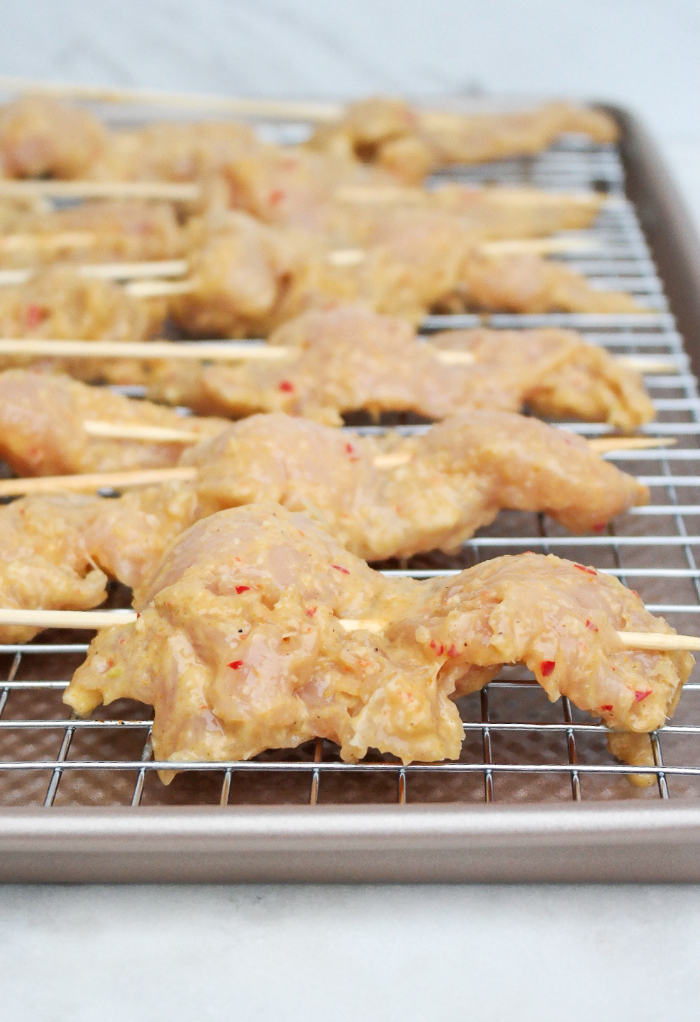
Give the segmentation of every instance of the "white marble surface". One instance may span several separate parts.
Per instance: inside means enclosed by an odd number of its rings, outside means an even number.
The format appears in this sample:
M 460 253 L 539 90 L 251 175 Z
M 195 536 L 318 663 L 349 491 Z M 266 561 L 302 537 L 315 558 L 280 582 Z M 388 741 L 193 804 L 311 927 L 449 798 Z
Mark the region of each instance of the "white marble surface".
M 152 1022 L 163 1019 L 250 1022 L 327 1019 L 337 1022 L 458 1022 L 462 1020 L 544 1022 L 696 1022 L 700 1015 L 700 890 L 695 887 L 511 887 L 467 886 L 337 887 L 257 885 L 253 887 L 147 888 L 5 888 L 0 891 L 0 960 L 3 1018 L 15 1022 Z
M 696 1022 L 700 1015 L 700 887 L 357 887 L 260 887 L 0 888 L 0 1016 L 14 1022 L 127 1022 L 231 1018 L 238 1022 L 327 1018 L 411 1022 L 450 1019 L 568 1021 Z M 106 83 L 262 95 L 355 96 L 372 90 L 432 94 L 480 91 L 603 98 L 633 107 L 650 125 L 700 225 L 700 122 L 698 110 L 700 12 L 696 0 L 481 0 L 354 0 L 341 6 L 318 0 L 151 0 L 4 0 L 1 8 L 0 73 Z

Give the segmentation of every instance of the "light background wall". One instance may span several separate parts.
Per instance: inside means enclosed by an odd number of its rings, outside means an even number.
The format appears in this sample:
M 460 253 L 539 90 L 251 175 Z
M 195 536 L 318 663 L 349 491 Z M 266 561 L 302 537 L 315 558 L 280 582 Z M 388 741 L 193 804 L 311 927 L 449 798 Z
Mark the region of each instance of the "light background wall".
M 141 0 L 5 0 L 0 6 L 0 73 L 105 83 L 259 95 L 356 96 L 372 91 L 425 94 L 476 92 L 589 97 L 615 101 L 635 109 L 651 126 L 700 224 L 700 6 L 696 0 L 347 0 Z

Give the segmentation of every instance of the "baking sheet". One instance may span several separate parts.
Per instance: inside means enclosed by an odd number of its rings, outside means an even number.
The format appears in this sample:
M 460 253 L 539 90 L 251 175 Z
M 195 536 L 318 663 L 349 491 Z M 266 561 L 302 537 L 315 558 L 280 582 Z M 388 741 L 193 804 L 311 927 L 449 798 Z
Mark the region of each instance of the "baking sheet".
M 340 762 L 331 743 L 312 742 L 296 750 L 266 753 L 250 763 L 190 765 L 166 788 L 157 778 L 149 744 L 150 709 L 125 701 L 98 710 L 90 721 L 73 721 L 61 701 L 62 690 L 82 657 L 86 635 L 46 633 L 28 647 L 0 647 L 0 767 L 0 879 L 140 880 L 289 879 L 700 879 L 700 684 L 695 671 L 672 722 L 655 736 L 655 784 L 636 788 L 606 750 L 604 729 L 564 701 L 552 705 L 524 669 L 509 668 L 483 692 L 459 701 L 466 738 L 460 762 L 406 767 L 378 754 L 353 767 Z M 570 137 L 538 157 L 449 171 L 449 179 L 528 184 L 558 190 L 596 189 L 608 193 L 609 203 L 593 233 L 603 243 L 603 251 L 566 260 L 604 286 L 631 289 L 655 312 L 649 316 L 493 316 L 492 326 L 571 325 L 616 353 L 657 354 L 676 363 L 679 374 L 647 379 L 659 413 L 647 432 L 678 437 L 673 450 L 628 453 L 618 466 L 653 481 L 652 509 L 637 509 L 600 537 L 573 537 L 539 515 L 504 513 L 453 559 L 435 553 L 381 566 L 387 571 L 421 573 L 457 570 L 494 555 L 531 549 L 552 552 L 616 573 L 680 631 L 696 633 L 700 622 L 700 576 L 695 559 L 700 543 L 700 404 L 687 358 L 699 359 L 696 348 L 685 348 L 674 317 L 676 313 L 688 338 L 698 337 L 700 312 L 687 297 L 689 281 L 698 282 L 698 261 L 683 213 L 644 132 L 625 111 L 614 110 L 625 132 L 619 151 Z M 476 317 L 432 317 L 426 328 L 476 323 Z M 569 426 L 591 437 L 607 428 L 578 422 Z M 114 605 L 128 602 L 127 591 L 113 590 Z M 663 271 L 663 285 L 654 265 L 653 253 Z

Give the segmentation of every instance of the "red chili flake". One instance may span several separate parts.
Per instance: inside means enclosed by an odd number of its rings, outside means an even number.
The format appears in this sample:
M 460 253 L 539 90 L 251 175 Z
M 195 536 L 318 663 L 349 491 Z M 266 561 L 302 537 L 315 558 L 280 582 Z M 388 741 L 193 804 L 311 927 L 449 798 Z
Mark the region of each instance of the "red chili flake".
M 352 454 L 354 453 L 354 449 L 350 443 L 346 443 L 345 448 L 345 449 L 348 454 Z
M 604 531 L 605 527 L 605 523 L 597 523 L 592 526 L 592 531 L 593 531 L 597 533 L 601 533 Z
M 235 588 L 237 594 L 241 594 L 246 591 L 250 591 L 250 587 L 246 585 L 237 585 Z
M 315 607 L 310 607 L 306 608 L 306 613 L 309 617 L 313 617 L 317 611 L 317 607 L 313 606 Z
M 545 660 L 541 662 L 540 667 L 541 674 L 545 677 L 551 675 L 555 667 L 555 661 L 549 660 Z
M 239 669 L 243 664 L 244 660 L 237 660 L 230 662 L 227 666 L 232 669 L 235 670 Z
M 456 648 L 454 644 L 451 644 L 447 650 L 447 656 L 449 657 L 453 657 L 457 656 L 457 652 Z
M 630 589 L 630 592 L 634 595 L 639 599 L 641 599 L 640 595 L 639 595 L 638 591 Z
M 285 192 L 281 189 L 275 189 L 269 193 L 269 200 L 270 204 L 274 206 L 280 203 L 285 197 Z
M 26 316 L 26 326 L 31 329 L 36 327 L 46 318 L 47 314 L 46 310 L 36 304 L 32 303 L 27 307 Z
M 635 699 L 637 703 L 648 697 L 652 693 L 651 689 L 643 691 L 635 691 Z
M 574 567 L 591 575 L 596 576 L 598 572 L 594 569 L 583 565 L 578 563 L 574 563 Z
M 612 712 L 613 708 L 613 706 L 609 704 L 607 704 L 600 707 L 601 711 L 606 712 Z
M 589 619 L 587 619 L 585 624 L 587 628 L 595 632 L 598 632 L 598 627 Z
M 337 570 L 346 575 L 350 574 L 349 570 L 341 566 L 336 564 L 332 564 L 331 567 Z
M 444 645 L 441 643 L 437 643 L 434 639 L 430 641 L 430 647 L 435 651 L 438 656 L 442 656 L 444 649 Z
M 293 392 L 294 388 L 293 384 L 287 380 L 282 380 L 279 384 L 279 390 L 283 392 Z

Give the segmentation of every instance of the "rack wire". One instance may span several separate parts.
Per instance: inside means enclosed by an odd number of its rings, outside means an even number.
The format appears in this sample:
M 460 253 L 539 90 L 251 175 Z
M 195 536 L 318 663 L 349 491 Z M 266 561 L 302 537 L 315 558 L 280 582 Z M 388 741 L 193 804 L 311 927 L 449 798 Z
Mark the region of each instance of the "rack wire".
M 102 709 L 88 720 L 74 719 L 60 700 L 69 678 L 84 656 L 88 638 L 47 632 L 32 644 L 0 646 L 0 798 L 4 806 L 271 804 L 454 802 L 540 803 L 621 799 L 682 800 L 700 795 L 700 682 L 695 674 L 687 684 L 674 719 L 649 737 L 655 766 L 632 768 L 616 762 L 607 749 L 605 727 L 578 711 L 566 698 L 552 705 L 530 674 L 522 668 L 507 668 L 482 691 L 459 701 L 465 738 L 459 762 L 403 765 L 378 753 L 357 764 L 342 764 L 333 745 L 319 739 L 295 750 L 268 752 L 248 762 L 178 764 L 182 772 L 168 788 L 157 779 L 157 769 L 169 767 L 152 759 L 150 709 L 124 700 Z M 494 329 L 569 326 L 614 353 L 656 355 L 673 364 L 678 372 L 646 378 L 658 415 L 644 432 L 676 438 L 675 447 L 610 455 L 621 468 L 634 473 L 652 489 L 652 504 L 630 511 L 599 535 L 573 536 L 541 515 L 504 512 L 452 557 L 434 553 L 380 566 L 389 574 L 424 578 L 454 573 L 491 556 L 528 550 L 556 553 L 592 565 L 637 588 L 651 612 L 662 614 L 680 631 L 695 632 L 700 624 L 700 400 L 689 362 L 635 212 L 624 193 L 624 168 L 615 146 L 595 146 L 572 135 L 537 157 L 450 170 L 437 178 L 470 183 L 528 184 L 551 190 L 599 190 L 608 196 L 605 208 L 589 235 L 599 244 L 594 251 L 559 256 L 601 288 L 628 289 L 652 312 L 642 315 L 492 315 L 488 322 Z M 478 325 L 484 321 L 476 316 L 431 316 L 424 322 L 424 331 Z M 598 423 L 564 424 L 588 437 L 608 430 Z M 426 427 L 398 425 L 405 433 Z

